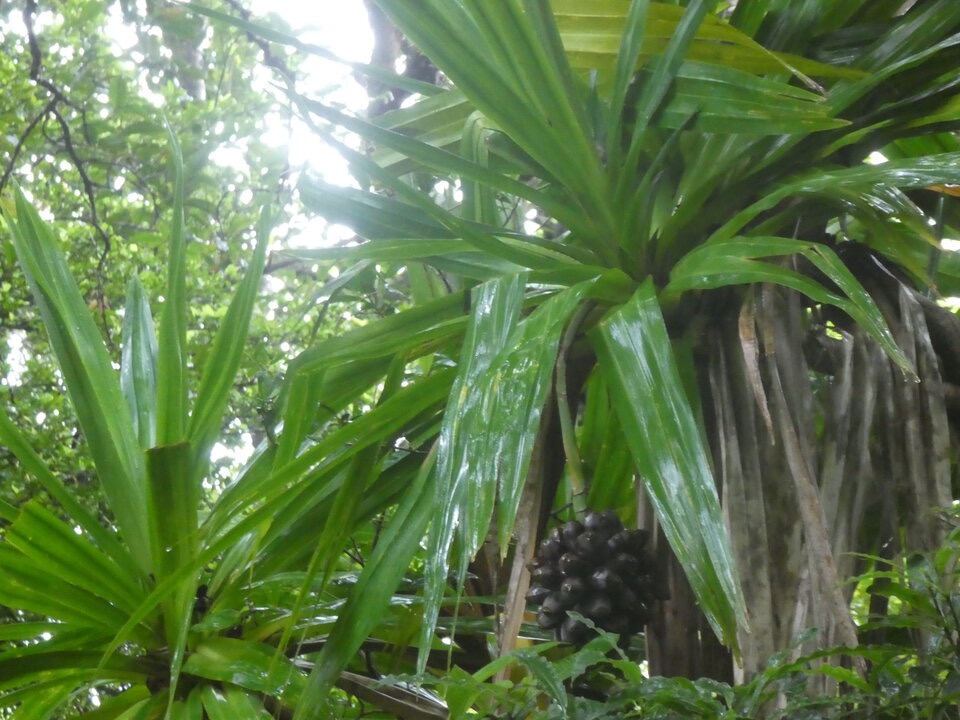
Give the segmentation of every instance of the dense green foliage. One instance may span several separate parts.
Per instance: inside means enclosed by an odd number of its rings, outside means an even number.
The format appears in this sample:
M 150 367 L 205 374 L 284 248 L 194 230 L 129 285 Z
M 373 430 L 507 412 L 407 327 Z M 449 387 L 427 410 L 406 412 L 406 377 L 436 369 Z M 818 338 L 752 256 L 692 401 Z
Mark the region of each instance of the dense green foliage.
M 202 368 L 203 352 L 224 313 L 224 301 L 238 281 L 248 260 L 260 205 L 267 201 L 289 213 L 295 210 L 285 174 L 291 171 L 282 132 L 289 111 L 266 91 L 271 73 L 264 69 L 256 41 L 233 29 L 196 21 L 183 10 L 164 3 L 147 3 L 145 12 L 133 3 L 76 2 L 53 10 L 30 2 L 5 3 L 0 21 L 4 95 L 0 108 L 7 131 L 0 142 L 3 163 L 0 190 L 7 197 L 16 181 L 55 222 L 68 262 L 112 352 L 119 350 L 124 299 L 130 279 L 139 276 L 149 297 L 161 296 L 172 201 L 172 159 L 164 125 L 168 121 L 182 144 L 186 175 L 188 251 L 187 266 L 196 321 L 189 339 L 198 350 L 194 372 Z M 1 263 L 3 339 L 0 367 L 9 415 L 20 425 L 37 427 L 36 446 L 62 477 L 96 503 L 91 465 L 53 365 L 8 237 L 4 237 Z M 269 394 L 270 383 L 258 388 L 257 375 L 272 379 L 281 369 L 281 363 L 306 343 L 311 331 L 308 295 L 294 303 L 304 279 L 315 285 L 319 271 L 309 266 L 269 270 L 287 289 L 255 314 L 242 382 L 232 399 L 232 416 L 239 420 L 222 438 L 227 447 L 240 447 L 242 433 L 264 434 L 256 409 Z M 0 496 L 16 505 L 37 492 L 23 473 L 6 472 Z M 289 350 L 262 341 L 279 330 Z M 9 454 L 0 459 L 9 469 Z
M 54 12 L 27 0 L 1 16 L 4 139 L 0 371 L 8 401 L 0 414 L 0 712 L 18 718 L 464 717 L 750 716 L 875 713 L 878 702 L 897 708 L 955 696 L 956 541 L 931 512 L 956 497 L 951 411 L 960 360 L 960 325 L 930 297 L 957 291 L 957 261 L 938 241 L 958 234 L 957 6 L 954 0 L 825 2 L 553 0 L 378 0 L 376 63 L 341 63 L 378 93 L 365 114 L 301 83 L 300 64 L 332 54 L 236 4 L 70 2 Z M 629 644 L 603 633 L 578 652 L 550 643 L 525 603 L 535 549 L 550 529 L 590 508 L 614 511 L 627 525 L 651 532 L 658 584 L 644 633 Z M 265 132 L 291 118 L 342 156 L 354 181 L 340 185 L 314 167 L 301 173 Z M 305 216 L 357 233 L 333 248 L 294 237 Z M 868 590 L 845 590 L 844 576 L 869 573 L 871 623 L 857 627 L 850 609 Z M 228 450 L 254 446 L 247 462 L 230 462 Z M 644 680 L 640 660 L 654 673 L 688 678 Z M 102 29 L 124 27 L 129 44 Z

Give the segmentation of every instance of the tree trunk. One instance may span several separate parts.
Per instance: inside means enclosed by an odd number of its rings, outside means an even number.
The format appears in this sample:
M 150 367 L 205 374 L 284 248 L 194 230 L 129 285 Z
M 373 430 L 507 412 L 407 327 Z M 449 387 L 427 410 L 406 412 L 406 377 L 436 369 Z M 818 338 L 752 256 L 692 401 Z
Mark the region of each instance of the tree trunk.
M 863 568 L 855 553 L 879 554 L 884 547 L 899 552 L 900 528 L 910 551 L 932 550 L 942 539 L 942 531 L 930 510 L 950 503 L 949 433 L 943 383 L 921 304 L 913 291 L 898 283 L 896 301 L 882 303 L 898 343 L 915 365 L 919 382 L 907 377 L 862 330 L 812 322 L 817 317 L 793 292 L 769 288 L 747 298 L 736 321 L 729 318 L 718 325 L 708 342 L 708 421 L 717 475 L 749 613 L 749 630 L 741 633 L 742 665 L 735 670 L 740 681 L 761 673 L 773 653 L 793 648 L 794 655 L 828 647 L 855 646 L 858 640 L 848 607 L 851 590 L 843 581 Z M 798 646 L 797 638 L 810 627 L 818 631 Z

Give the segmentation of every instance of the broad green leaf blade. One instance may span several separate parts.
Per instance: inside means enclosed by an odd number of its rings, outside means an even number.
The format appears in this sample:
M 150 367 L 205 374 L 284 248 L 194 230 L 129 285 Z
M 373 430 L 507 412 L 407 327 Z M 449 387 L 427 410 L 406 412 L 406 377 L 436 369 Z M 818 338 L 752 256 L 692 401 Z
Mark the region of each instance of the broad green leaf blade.
M 177 700 L 168 705 L 165 720 L 209 720 L 204 713 L 204 706 L 201 696 L 200 687 L 193 689 L 185 700 Z
M 69 679 L 64 683 L 48 683 L 48 687 L 40 687 L 40 683 L 31 687 L 28 702 L 22 704 L 9 716 L 10 720 L 48 720 L 54 716 L 54 712 L 59 711 L 69 698 L 75 691 L 75 683 Z M 15 706 L 12 702 L 10 707 Z
M 389 401 L 324 437 L 294 460 L 271 473 L 255 473 L 241 488 L 236 486 L 226 502 L 218 502 L 216 509 L 224 511 L 204 525 L 206 541 L 192 562 L 182 566 L 157 586 L 117 632 L 104 654 L 108 656 L 130 637 L 130 633 L 174 593 L 181 584 L 192 582 L 205 566 L 248 539 L 251 533 L 259 533 L 288 508 L 303 510 L 299 489 L 328 495 L 337 490 L 342 468 L 366 447 L 402 433 L 412 418 L 437 412 L 444 398 L 449 394 L 454 371 L 442 369 L 419 381 L 403 388 Z M 269 468 L 271 456 L 267 454 L 265 465 Z M 294 512 L 291 522 L 300 516 Z
M 185 437 L 187 418 L 187 384 L 186 371 L 187 355 L 186 336 L 187 314 L 186 281 L 186 243 L 184 223 L 184 174 L 183 159 L 179 143 L 171 127 L 167 124 L 167 133 L 174 174 L 173 201 L 169 250 L 167 286 L 159 331 L 159 341 L 157 397 L 157 442 L 164 445 L 182 441 Z
M 221 429 L 222 417 L 240 365 L 248 336 L 250 321 L 259 290 L 273 221 L 272 217 L 264 207 L 259 223 L 257 246 L 250 264 L 237 292 L 230 304 L 218 330 L 206 362 L 189 423 L 188 432 L 193 452 L 191 476 L 194 483 L 199 483 L 206 471 L 212 446 Z
M 329 222 L 346 224 L 360 236 L 369 239 L 406 237 L 417 238 L 423 237 L 450 238 L 450 232 L 439 223 L 425 216 L 419 209 L 395 199 L 353 188 L 334 185 L 315 178 L 304 177 L 299 184 L 298 189 L 304 205 L 310 210 L 326 218 Z
M 564 686 L 563 679 L 556 663 L 545 658 L 539 653 L 524 649 L 519 649 L 514 654 L 515 659 L 527 669 L 540 687 L 556 704 L 561 711 L 561 718 L 568 718 L 566 703 L 568 696 L 568 692 Z
M 640 165 L 640 158 L 647 134 L 655 114 L 663 103 L 674 84 L 675 78 L 700 26 L 708 12 L 708 3 L 703 0 L 691 0 L 679 21 L 675 31 L 663 53 L 654 61 L 649 76 L 641 82 L 639 96 L 635 104 L 635 119 L 627 147 L 625 162 L 619 167 L 614 168 L 617 204 L 621 206 L 625 204 L 636 182 L 637 169 Z
M 383 0 L 380 4 L 398 27 L 451 78 L 458 89 L 483 113 L 563 185 L 597 227 L 609 229 L 613 224 L 606 198 L 604 176 L 579 97 L 571 94 L 568 64 L 557 37 L 554 25 L 541 6 L 515 0 L 493 3 L 477 0 L 454 4 L 441 0 L 432 0 L 416 7 L 399 0 Z M 609 237 L 610 232 L 597 231 L 595 237 Z
M 615 64 L 620 60 L 617 50 L 621 47 L 630 8 L 624 0 L 550 0 L 572 68 L 580 72 L 599 71 L 598 85 L 604 91 L 613 84 Z M 806 82 L 802 74 L 817 77 L 857 78 L 864 76 L 863 72 L 852 68 L 818 62 L 794 55 L 771 52 L 751 37 L 752 33 L 744 32 L 716 15 L 708 15 L 698 30 L 687 56 L 692 60 L 733 68 L 756 75 L 781 75 L 789 73 Z M 662 2 L 650 2 L 638 67 L 646 65 L 652 57 L 662 54 L 676 32 L 684 11 L 683 6 Z
M 120 382 L 141 448 L 145 450 L 156 444 L 157 360 L 158 348 L 154 325 L 148 301 L 138 277 L 134 277 L 129 283 L 125 305 L 122 329 L 122 346 Z
M 295 372 L 312 371 L 344 363 L 388 357 L 400 352 L 413 359 L 434 348 L 433 342 L 447 341 L 461 334 L 467 318 L 464 312 L 469 306 L 469 297 L 465 292 L 451 294 L 367 324 L 342 335 L 327 339 L 306 350 L 292 362 L 288 375 L 292 376 Z M 420 353 L 414 354 L 413 349 L 418 349 Z
M 697 115 L 693 128 L 704 133 L 747 134 L 805 134 L 813 131 L 844 127 L 848 121 L 831 117 L 832 110 L 823 97 L 776 80 L 754 76 L 734 69 L 687 61 L 678 68 L 670 99 L 663 106 L 657 124 L 672 129 L 682 127 L 692 115 Z
M 223 514 L 226 534 L 211 542 L 211 548 L 227 549 L 238 540 L 237 533 L 247 532 L 287 509 L 302 512 L 299 490 L 309 493 L 330 493 L 337 489 L 334 475 L 344 468 L 354 457 L 372 444 L 378 444 L 404 431 L 411 419 L 436 412 L 443 399 L 449 395 L 453 371 L 444 369 L 404 388 L 382 405 L 358 417 L 348 425 L 330 433 L 290 462 L 264 477 L 254 477 L 227 500 L 228 511 Z M 246 512 L 255 507 L 243 521 L 236 523 L 236 512 Z
M 319 576 L 319 588 L 325 588 L 343 549 L 343 539 L 349 537 L 357 522 L 357 514 L 363 498 L 371 488 L 371 481 L 376 479 L 381 459 L 381 443 L 371 443 L 351 461 L 318 537 L 298 593 L 290 613 L 292 620 L 283 631 L 279 648 L 287 647 L 295 627 L 299 621 L 304 602 Z M 404 363 L 398 359 L 393 362 L 384 382 L 384 388 L 378 403 L 379 408 L 397 391 L 403 379 Z
M 503 548 L 508 547 L 544 404 L 550 388 L 559 340 L 571 315 L 592 287 L 592 282 L 583 283 L 551 297 L 519 324 L 517 320 L 524 293 L 525 277 L 517 276 L 482 285 L 475 293 L 473 320 L 464 342 L 457 381 L 451 391 L 439 441 L 437 481 L 437 512 L 432 522 L 429 548 L 425 621 L 420 647 L 428 647 L 436 616 L 430 614 L 431 603 L 440 603 L 448 567 L 447 555 L 455 534 L 459 539 L 458 570 L 461 574 L 490 531 L 493 514 L 497 508 L 497 535 Z
M 198 544 L 198 512 L 200 496 L 200 485 L 193 481 L 188 471 L 192 448 L 188 442 L 181 442 L 173 445 L 164 445 L 153 448 L 147 453 L 148 469 L 148 524 L 150 532 L 154 575 L 159 581 L 166 578 L 194 558 Z
M 463 186 L 463 201 L 461 205 L 461 215 L 471 221 L 492 226 L 500 226 L 504 223 L 497 206 L 495 190 L 474 181 L 464 181 Z M 493 130 L 480 112 L 474 112 L 468 119 L 462 132 L 461 153 L 466 159 L 485 169 L 489 164 L 489 150 L 487 142 L 487 134 Z
M 142 572 L 147 574 L 149 566 L 149 548 L 143 520 L 145 516 L 144 465 L 141 451 L 119 383 L 99 331 L 70 273 L 53 233 L 17 189 L 16 194 L 16 216 L 7 218 L 18 260 L 39 310 L 73 405 L 96 466 L 102 488 L 120 530 Z
M 406 491 L 389 526 L 384 529 L 383 534 L 364 568 L 347 604 L 343 608 L 315 665 L 294 720 L 306 720 L 314 708 L 320 707 L 328 698 L 328 689 L 371 632 L 383 620 L 383 610 L 408 568 L 408 564 L 419 548 L 433 511 L 434 489 L 431 484 L 436 448 L 434 448 L 424 463 L 415 481 Z
M 817 302 L 833 305 L 846 312 L 878 342 L 890 358 L 906 373 L 915 375 L 914 368 L 897 344 L 881 312 L 869 294 L 831 248 L 823 244 L 769 236 L 737 237 L 730 240 L 705 244 L 684 256 L 674 267 L 666 291 L 671 292 L 722 287 L 730 285 L 769 282 L 789 287 L 806 295 Z M 757 258 L 793 255 L 800 254 L 820 270 L 844 295 L 838 295 L 814 280 L 786 267 L 757 261 Z
M 0 589 L 0 604 L 38 615 L 53 618 L 79 626 L 109 633 L 122 627 L 129 614 L 116 606 L 113 602 L 82 588 L 70 585 L 68 580 L 40 565 L 33 559 L 3 543 L 0 547 L 0 568 L 4 581 Z M 156 640 L 154 634 L 139 625 L 131 629 L 132 636 L 139 642 Z
M 593 281 L 587 281 L 563 291 L 552 297 L 521 321 L 479 388 L 482 396 L 479 406 L 485 410 L 476 416 L 473 431 L 483 439 L 476 451 L 481 460 L 480 475 L 475 482 L 497 486 L 498 491 L 497 518 L 497 537 L 503 553 L 508 548 L 540 423 L 541 416 L 552 382 L 560 339 L 571 317 L 593 286 Z M 479 534 L 472 538 L 472 545 L 478 546 L 483 539 Z M 497 424 L 488 422 L 490 416 L 498 418 Z
M 637 469 L 644 483 L 665 534 L 683 568 L 704 613 L 719 638 L 737 653 L 737 626 L 746 626 L 746 610 L 705 447 L 702 443 L 700 431 L 682 385 L 652 281 L 646 281 L 630 302 L 605 318 L 591 336 Z
M 630 158 L 636 157 L 637 151 L 636 146 L 641 136 L 649 124 L 656 110 L 662 103 L 697 33 L 698 29 L 709 11 L 709 4 L 701 0 L 692 0 L 688 5 L 662 55 L 656 60 L 650 77 L 644 82 L 636 107 L 637 117 L 628 155 L 628 164 Z
M 485 536 L 488 530 L 496 489 L 494 484 L 479 477 L 476 466 L 482 459 L 476 447 L 480 439 L 473 434 L 476 416 L 487 412 L 479 404 L 482 398 L 478 392 L 497 356 L 505 347 L 518 319 L 524 296 L 526 275 L 517 275 L 486 283 L 474 290 L 472 302 L 473 314 L 463 342 L 457 376 L 451 389 L 438 444 L 435 514 L 431 522 L 425 571 L 424 620 L 421 647 L 428 647 L 446 586 L 450 551 L 455 535 L 463 541 L 459 571 L 461 579 L 466 570 L 463 558 L 471 556 L 475 550 L 470 539 Z M 420 670 L 424 669 L 426 655 L 421 653 Z
M 635 491 L 633 485 L 633 462 L 620 425 L 613 410 L 610 394 L 602 373 L 594 371 L 587 382 L 585 390 L 587 395 L 578 435 L 579 445 L 589 489 L 586 506 L 597 510 L 619 509 L 626 523 L 633 518 L 627 511 L 635 506 Z
M 209 720 L 268 720 L 271 716 L 263 707 L 262 703 L 251 695 L 236 687 L 226 686 L 221 690 L 206 684 L 200 692 L 206 716 Z
M 564 223 L 574 227 L 581 226 L 585 223 L 568 204 L 528 183 L 521 182 L 510 174 L 494 170 L 469 155 L 459 155 L 452 151 L 468 136 L 471 118 L 481 118 L 485 130 L 491 133 L 498 129 L 480 113 L 474 112 L 458 92 L 451 91 L 447 106 L 439 104 L 445 97 L 427 98 L 409 108 L 396 111 L 376 124 L 347 114 L 314 100 L 294 98 L 305 109 L 323 119 L 356 133 L 377 146 L 378 151 L 372 159 L 398 174 L 403 170 L 425 167 L 435 172 L 474 181 L 490 189 L 524 198 L 541 207 Z M 392 202 L 384 196 L 330 185 L 330 190 L 343 201 L 342 205 L 330 204 L 331 213 L 344 214 L 352 207 L 358 210 L 366 207 L 368 213 L 376 208 L 381 210 L 381 218 L 368 218 L 362 213 L 354 212 L 349 215 L 358 234 L 368 238 L 403 236 L 405 227 L 413 229 L 428 222 L 428 215 L 399 213 L 404 225 L 388 222 L 390 213 L 398 214 L 402 204 Z M 425 111 L 435 107 L 444 119 L 456 111 L 455 132 L 440 145 L 450 143 L 451 149 L 439 146 L 432 133 L 432 114 Z M 396 129 L 383 126 L 385 122 L 393 122 L 401 126 Z M 411 237 L 422 237 L 428 233 L 422 232 Z M 485 136 L 482 142 L 486 151 L 487 140 Z

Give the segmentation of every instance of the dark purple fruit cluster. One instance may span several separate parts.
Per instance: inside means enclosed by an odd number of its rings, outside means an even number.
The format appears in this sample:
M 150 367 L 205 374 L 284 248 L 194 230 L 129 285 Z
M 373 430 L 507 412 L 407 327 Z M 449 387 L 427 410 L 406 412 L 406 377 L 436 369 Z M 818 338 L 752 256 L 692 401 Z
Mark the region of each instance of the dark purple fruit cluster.
M 654 562 L 647 549 L 648 533 L 643 530 L 626 530 L 615 511 L 587 511 L 583 522 L 574 520 L 553 529 L 541 543 L 531 565 L 532 581 L 526 600 L 539 607 L 537 621 L 541 628 L 554 630 L 558 640 L 579 645 L 585 644 L 594 635 L 589 627 L 570 615 L 567 611 L 575 611 L 602 629 L 621 635 L 621 640 L 641 631 L 650 618 L 650 606 L 655 596 L 653 576 Z

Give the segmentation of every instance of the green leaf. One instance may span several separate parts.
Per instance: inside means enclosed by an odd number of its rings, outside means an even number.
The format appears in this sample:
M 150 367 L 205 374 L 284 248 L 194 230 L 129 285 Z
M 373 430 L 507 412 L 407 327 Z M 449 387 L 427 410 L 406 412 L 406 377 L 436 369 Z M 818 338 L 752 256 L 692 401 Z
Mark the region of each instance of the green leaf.
M 683 568 L 704 613 L 719 638 L 737 653 L 737 625 L 746 626 L 746 610 L 710 467 L 696 419 L 688 403 L 652 282 L 647 280 L 629 303 L 607 316 L 591 336 L 637 469 L 665 534 Z
M 390 524 L 386 527 L 372 554 L 367 561 L 348 602 L 342 609 L 310 676 L 307 688 L 294 716 L 294 720 L 306 720 L 313 708 L 321 707 L 329 698 L 328 690 L 339 673 L 354 655 L 373 629 L 383 620 L 383 611 L 408 568 L 409 562 L 419 548 L 431 516 L 434 491 L 430 484 L 436 452 L 435 447 L 426 460 L 411 487 L 407 488 Z
M 484 409 L 473 416 L 472 431 L 482 440 L 476 451 L 482 462 L 476 483 L 494 485 L 498 488 L 497 521 L 497 535 L 500 547 L 505 550 L 509 545 L 543 410 L 553 378 L 560 339 L 571 317 L 593 287 L 595 281 L 587 281 L 555 294 L 521 321 L 477 388 L 482 395 L 476 407 Z M 482 538 L 478 528 L 472 542 L 478 545 Z M 491 416 L 500 419 L 497 423 L 488 422 Z
M 301 198 L 306 208 L 325 218 L 328 222 L 346 224 L 361 237 L 369 239 L 407 237 L 427 237 L 446 238 L 451 234 L 440 224 L 423 215 L 421 210 L 394 199 L 349 187 L 337 186 L 315 178 L 303 177 L 298 187 Z
M 70 585 L 60 576 L 51 572 L 54 568 L 48 568 L 6 544 L 0 546 L 0 567 L 4 580 L 0 590 L 0 604 L 46 617 L 56 618 L 64 622 L 111 633 L 123 626 L 129 615 L 113 602 L 87 590 Z M 153 632 L 138 624 L 130 629 L 132 636 L 139 642 L 146 640 L 152 642 L 155 638 Z
M 631 0 L 620 39 L 608 109 L 608 126 L 606 130 L 606 145 L 608 161 L 615 167 L 619 166 L 622 144 L 622 124 L 630 85 L 634 78 L 640 55 L 646 30 L 647 15 L 650 3 L 646 0 Z
M 223 318 L 208 355 L 190 418 L 188 431 L 193 453 L 190 476 L 195 484 L 200 482 L 209 463 L 210 451 L 221 429 L 223 414 L 245 351 L 251 317 L 260 286 L 273 219 L 265 208 L 261 214 L 258 230 L 258 243 L 249 267 Z
M 632 7 L 622 0 L 550 0 L 572 68 L 581 72 L 598 71 L 598 85 L 602 91 L 613 85 L 616 65 L 622 60 L 618 53 L 624 36 L 630 29 Z M 688 59 L 736 69 L 756 75 L 781 75 L 788 72 L 804 81 L 802 73 L 816 77 L 858 78 L 865 76 L 862 71 L 847 67 L 818 62 L 794 55 L 772 52 L 751 37 L 753 33 L 737 27 L 714 15 L 707 15 L 698 30 L 688 53 Z M 635 67 L 646 65 L 652 57 L 661 54 L 675 35 L 684 11 L 684 6 L 663 2 L 650 2 L 641 50 Z M 745 1 L 737 5 L 737 12 L 757 3 Z
M 428 647 L 446 585 L 450 551 L 455 535 L 459 533 L 464 542 L 459 570 L 461 579 L 467 568 L 463 560 L 475 552 L 472 539 L 485 536 L 488 530 L 496 491 L 495 478 L 480 478 L 473 463 L 483 461 L 482 455 L 473 451 L 481 439 L 474 435 L 478 415 L 484 414 L 488 421 L 495 416 L 481 406 L 483 383 L 498 354 L 505 348 L 518 319 L 524 296 L 526 276 L 517 275 L 483 284 L 474 290 L 472 300 L 473 314 L 463 342 L 457 376 L 451 389 L 438 446 L 438 460 L 434 517 L 431 521 L 425 572 L 424 619 L 421 647 Z M 421 653 L 420 672 L 425 668 L 426 655 Z
M 30 501 L 24 506 L 18 519 L 6 530 L 5 539 L 9 545 L 16 548 L 53 579 L 87 591 L 125 610 L 132 610 L 143 600 L 143 590 L 128 573 L 92 545 L 86 537 L 79 535 L 37 501 Z
M 597 229 L 593 237 L 609 237 L 613 222 L 606 199 L 604 176 L 582 104 L 576 101 L 569 66 L 552 17 L 544 3 L 507 0 L 495 4 L 478 0 L 455 4 L 434 0 L 416 8 L 399 0 L 385 0 L 380 4 L 398 27 L 449 76 L 455 85 L 479 110 L 570 191 L 572 197 Z
M 757 77 L 734 69 L 686 61 L 678 68 L 672 96 L 664 105 L 657 124 L 673 129 L 683 127 L 691 116 L 696 116 L 694 127 L 704 133 L 745 134 L 791 134 L 804 135 L 813 131 L 844 127 L 849 121 L 831 117 L 832 110 L 823 97 L 788 85 L 780 81 Z
M 514 652 L 514 658 L 527 669 L 536 680 L 540 686 L 559 708 L 561 718 L 567 718 L 567 692 L 564 686 L 563 679 L 558 671 L 555 663 L 545 658 L 541 654 L 522 649 Z
M 116 373 L 113 369 L 98 329 L 70 273 L 53 233 L 17 188 L 14 217 L 5 212 L 20 265 L 40 313 L 70 397 L 91 452 L 103 490 L 120 530 L 142 572 L 147 574 L 149 566 L 149 547 L 143 520 L 145 516 L 144 465 L 141 451 Z
M 194 557 L 198 543 L 197 527 L 200 487 L 190 476 L 188 471 L 191 454 L 190 443 L 182 442 L 172 445 L 164 445 L 153 448 L 147 453 L 148 467 L 148 522 L 151 539 L 154 575 L 159 579 L 164 579 Z
M 520 323 L 526 276 L 513 276 L 481 285 L 474 291 L 473 316 L 461 352 L 457 379 L 451 390 L 439 439 L 436 508 L 429 535 L 426 578 L 424 626 L 420 647 L 428 647 L 447 576 L 449 551 L 455 536 L 459 538 L 460 555 L 456 566 L 462 577 L 468 563 L 490 531 L 495 506 L 498 514 L 497 535 L 504 549 L 509 542 L 543 408 L 550 386 L 560 337 L 572 313 L 590 290 L 592 282 L 583 283 L 551 297 Z
M 803 293 L 817 302 L 833 305 L 846 312 L 882 346 L 889 357 L 906 373 L 915 375 L 914 368 L 897 344 L 882 314 L 872 298 L 832 249 L 822 244 L 776 237 L 751 236 L 704 244 L 686 255 L 674 266 L 667 292 L 723 287 L 728 285 L 770 282 L 789 287 Z M 793 255 L 798 253 L 807 259 L 844 293 L 843 297 L 827 289 L 822 284 L 786 267 L 757 261 L 756 258 Z
M 628 166 L 631 158 L 636 158 L 639 151 L 638 143 L 657 109 L 663 101 L 701 24 L 710 9 L 708 3 L 700 0 L 693 0 L 688 5 L 675 30 L 662 56 L 655 61 L 651 75 L 643 84 L 636 105 L 637 116 L 627 160 Z
M 156 443 L 157 361 L 158 348 L 156 336 L 148 300 L 136 275 L 129 283 L 125 305 L 122 332 L 122 351 L 120 377 L 121 389 L 125 397 L 140 445 L 144 451 Z
M 182 441 L 185 437 L 187 418 L 187 391 L 186 368 L 187 357 L 186 336 L 187 303 L 186 294 L 186 241 L 184 225 L 184 171 L 182 154 L 179 143 L 171 127 L 166 123 L 167 138 L 173 163 L 174 179 L 171 233 L 169 244 L 168 279 L 159 331 L 157 415 L 157 442 L 165 445 Z
M 97 545 L 119 566 L 132 576 L 141 575 L 140 570 L 128 548 L 121 543 L 115 533 L 106 530 L 95 516 L 86 509 L 57 477 L 53 475 L 33 448 L 20 429 L 13 425 L 1 407 L 0 409 L 0 444 L 4 445 L 18 460 L 24 469 L 35 477 L 41 485 L 60 505 L 68 514 L 73 522 L 92 538 Z
M 929 187 L 935 185 L 960 185 L 960 152 L 951 152 L 930 155 L 924 157 L 893 160 L 877 165 L 865 164 L 849 168 L 828 171 L 824 170 L 803 174 L 790 180 L 738 213 L 710 236 L 707 242 L 717 242 L 730 239 L 761 214 L 775 207 L 783 200 L 794 195 L 811 195 L 831 198 L 842 192 L 869 192 L 879 185 L 904 189 Z
M 262 703 L 251 695 L 235 687 L 228 686 L 221 690 L 208 685 L 201 688 L 200 695 L 206 715 L 209 720 L 266 720 L 271 716 L 264 709 Z
M 191 476 L 190 467 L 192 456 L 190 443 L 183 442 L 153 448 L 147 452 L 148 484 L 148 525 L 150 532 L 155 577 L 160 583 L 175 575 L 182 568 L 195 564 L 199 545 L 198 530 L 198 510 L 200 502 L 200 484 Z M 166 642 L 170 655 L 170 688 L 176 689 L 180 671 L 186 651 L 187 632 L 192 622 L 192 614 L 196 590 L 196 577 L 199 573 L 195 572 L 193 577 L 183 581 L 163 600 L 163 613 Z
M 202 678 L 228 684 L 281 699 L 290 707 L 297 705 L 306 685 L 306 678 L 293 662 L 284 658 L 281 665 L 270 671 L 275 649 L 268 645 L 230 638 L 210 638 L 200 643 L 189 656 L 183 667 L 184 672 Z

